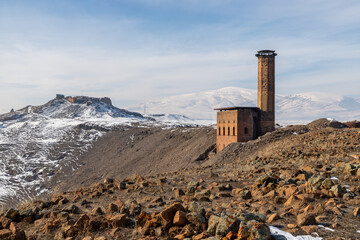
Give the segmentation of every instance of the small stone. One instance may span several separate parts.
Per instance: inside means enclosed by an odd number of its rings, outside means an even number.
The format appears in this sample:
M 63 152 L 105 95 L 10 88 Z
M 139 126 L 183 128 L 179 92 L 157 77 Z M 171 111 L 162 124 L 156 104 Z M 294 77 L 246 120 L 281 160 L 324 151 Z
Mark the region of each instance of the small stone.
M 20 215 L 18 210 L 11 208 L 9 208 L 5 214 L 5 218 L 6 217 L 14 221 L 15 220 L 20 216 L 18 215 Z
M 230 231 L 237 232 L 239 227 L 240 221 L 240 219 L 235 216 L 232 215 L 224 212 L 222 212 L 220 216 L 219 222 L 218 222 L 216 230 L 216 235 L 226 236 L 229 232 Z
M 200 214 L 196 212 L 191 212 L 186 214 L 186 219 L 191 223 L 205 230 L 206 224 L 206 220 L 203 215 Z
M 270 215 L 267 220 L 266 222 L 270 224 L 272 222 L 275 220 L 279 219 L 280 218 L 277 213 L 273 213 L 275 214 Z
M 310 204 L 308 206 L 304 208 L 303 212 L 305 213 L 312 212 L 310 211 L 314 210 L 314 206 Z
M 220 192 L 216 193 L 216 196 L 219 197 L 232 197 L 232 195 L 230 193 L 226 192 Z
M 120 210 L 123 206 L 124 207 L 125 204 L 124 203 L 121 199 L 119 199 L 115 201 L 114 204 L 117 205 L 117 206 Z
M 190 193 L 194 193 L 196 189 L 199 185 L 199 182 L 194 181 L 190 181 L 187 186 L 187 192 Z
M 343 216 L 343 212 L 337 207 L 336 206 L 331 209 L 335 214 L 336 214 L 340 216 Z
M 12 222 L 9 218 L 2 216 L 1 215 L 0 220 L 1 226 L 4 228 L 8 228 L 11 222 Z
M 245 190 L 241 192 L 240 191 L 239 198 L 240 196 L 243 200 L 247 200 L 252 198 L 252 195 L 250 190 Z
M 179 203 L 175 203 L 173 204 L 161 212 L 160 211 L 159 216 L 161 220 L 163 226 L 168 226 L 166 225 L 172 224 L 173 219 L 176 212 L 179 211 L 185 211 L 184 207 Z
M 114 179 L 110 178 L 105 178 L 104 180 L 104 184 L 109 184 L 114 183 Z
M 248 239 L 270 240 L 271 238 L 271 233 L 269 228 L 265 223 L 254 221 L 256 220 L 253 220 L 247 223 L 247 227 L 249 228 L 249 237 Z
M 215 235 L 216 229 L 220 219 L 221 218 L 215 215 L 211 215 L 208 221 L 208 227 L 207 232 L 211 234 L 211 235 Z
M 356 218 L 357 217 L 360 216 L 360 208 L 358 207 L 354 209 L 353 214 Z
M 118 189 L 123 190 L 127 188 L 126 183 L 124 182 L 119 182 L 117 185 Z
M 206 239 L 211 236 L 207 231 L 205 231 L 199 234 L 194 236 L 193 239 L 196 240 Z
M 308 226 L 303 226 L 300 228 L 308 234 L 310 234 L 319 230 L 319 227 L 315 225 L 312 225 Z
M 320 216 L 316 216 L 315 220 L 316 218 L 316 222 L 319 222 L 317 223 L 324 221 L 325 221 L 329 218 L 327 216 L 321 215 Z
M 296 186 L 292 185 L 290 186 L 287 188 L 286 188 L 284 192 L 285 192 L 285 197 L 289 198 L 290 196 L 294 195 L 295 191 L 296 193 L 298 189 Z
M 9 228 L 12 233 L 12 239 L 17 240 L 26 240 L 26 236 L 25 233 L 16 223 L 12 222 L 9 227 Z
M 123 227 L 128 222 L 128 218 L 127 218 L 126 214 L 118 214 L 110 218 L 110 220 L 109 220 L 112 225 L 113 228 L 119 227 Z
M 341 197 L 347 192 L 346 188 L 343 187 L 339 184 L 332 186 L 330 190 L 330 192 L 332 192 L 333 193 L 335 197 Z
M 89 217 L 87 214 L 83 214 L 83 216 L 82 214 L 76 222 L 75 222 L 74 226 L 80 228 L 80 229 L 84 229 L 87 224 L 88 223 L 90 218 Z
M 205 215 L 205 209 L 197 202 L 194 201 L 190 203 L 189 207 L 189 211 L 191 212 L 195 212 L 202 215 Z
M 106 240 L 106 237 L 102 236 L 98 236 L 100 237 L 97 237 L 93 240 Z
M 295 224 L 287 224 L 287 228 L 290 229 L 298 228 L 297 227 L 297 225 Z
M 79 214 L 80 212 L 79 206 L 78 208 L 77 206 L 73 204 L 74 205 L 71 205 L 63 209 L 63 211 L 70 213 Z
M 297 224 L 300 226 L 310 225 L 314 225 L 316 224 L 316 220 L 314 214 L 308 213 L 302 213 L 304 214 L 299 214 L 297 217 Z
M 178 198 L 185 195 L 184 191 L 180 189 L 175 189 L 174 192 L 176 198 Z
M 115 204 L 114 203 L 110 203 L 106 208 L 106 212 L 108 213 L 112 213 L 117 212 L 119 211 L 119 207 Z
M 237 238 L 237 234 L 233 233 L 235 232 L 230 231 L 226 236 L 225 238 L 231 240 L 235 240 Z
M 10 239 L 11 234 L 12 234 L 10 230 L 8 229 L 1 229 L 0 232 L 0 239 L 5 239 L 3 240 L 7 239 Z
M 323 186 L 321 187 L 327 190 L 330 190 L 331 188 L 334 184 L 331 179 L 327 178 L 322 182 L 321 186 Z
M 95 207 L 91 212 L 92 215 L 103 215 L 104 213 L 104 211 L 102 207 Z
M 338 222 L 336 222 L 332 224 L 331 227 L 333 228 L 337 228 L 341 226 Z
M 63 228 L 63 229 L 65 237 L 72 237 L 76 236 L 78 231 L 77 228 L 72 225 L 68 225 Z
M 187 218 L 186 217 L 186 213 L 182 211 L 177 211 L 174 216 L 173 223 L 175 226 L 179 226 L 181 227 L 185 226 L 188 222 Z

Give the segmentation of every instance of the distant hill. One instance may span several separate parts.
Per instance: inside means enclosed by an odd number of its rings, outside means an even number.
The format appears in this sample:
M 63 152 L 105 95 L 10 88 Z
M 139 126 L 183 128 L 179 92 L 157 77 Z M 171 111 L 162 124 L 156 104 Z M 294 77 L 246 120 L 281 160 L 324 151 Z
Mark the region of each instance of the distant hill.
M 114 107 L 109 98 L 95 98 L 83 96 L 71 97 L 65 97 L 57 94 L 57 97 L 40 106 L 30 106 L 8 113 L 0 115 L 0 203 L 8 202 L 14 199 L 25 199 L 47 191 L 44 187 L 44 182 L 52 178 L 56 171 L 66 172 L 70 175 L 78 166 L 77 158 L 91 147 L 93 142 L 105 133 L 120 125 L 129 125 L 136 122 L 147 121 L 141 114 Z
M 239 106 L 257 106 L 257 91 L 252 89 L 248 89 L 233 87 L 227 87 L 220 89 L 180 95 L 167 97 L 156 100 L 146 102 L 146 111 L 150 114 L 177 114 L 186 116 L 193 119 L 210 119 L 215 120 L 216 114 L 213 109 L 218 107 Z M 310 92 L 308 93 L 301 93 L 293 95 L 276 95 L 276 117 L 277 121 L 310 121 L 319 118 L 332 118 L 343 121 L 360 119 L 360 100 L 336 94 Z M 143 112 L 143 105 L 128 106 L 128 110 Z

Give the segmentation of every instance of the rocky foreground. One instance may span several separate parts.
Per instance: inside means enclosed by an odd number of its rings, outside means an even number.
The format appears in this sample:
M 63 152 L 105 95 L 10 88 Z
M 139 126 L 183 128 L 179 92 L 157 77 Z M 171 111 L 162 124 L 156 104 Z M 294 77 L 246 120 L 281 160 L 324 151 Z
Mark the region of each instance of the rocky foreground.
M 222 158 L 234 158 L 229 161 L 225 159 L 221 162 L 150 176 L 135 176 L 124 178 L 107 178 L 98 183 L 46 199 L 25 203 L 16 208 L 11 208 L 3 211 L 0 220 L 0 239 L 124 239 L 287 239 L 274 232 L 272 226 L 294 235 L 310 235 L 327 239 L 360 239 L 360 217 L 360 130 L 356 128 L 345 128 L 340 124 L 330 124 L 322 122 L 316 122 L 306 126 L 292 127 L 278 130 L 259 139 L 245 144 L 232 145 L 225 149 Z M 246 157 L 240 156 L 247 151 Z

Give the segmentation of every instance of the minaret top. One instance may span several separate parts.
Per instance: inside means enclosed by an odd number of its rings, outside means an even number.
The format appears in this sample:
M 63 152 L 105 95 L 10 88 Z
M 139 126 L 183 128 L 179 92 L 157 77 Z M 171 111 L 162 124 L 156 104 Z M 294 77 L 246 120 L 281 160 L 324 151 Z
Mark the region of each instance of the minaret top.
M 261 57 L 266 56 L 264 57 L 271 56 L 275 56 L 273 57 L 277 56 L 277 53 L 275 53 L 275 50 L 261 50 L 256 54 L 254 55 L 257 57 Z

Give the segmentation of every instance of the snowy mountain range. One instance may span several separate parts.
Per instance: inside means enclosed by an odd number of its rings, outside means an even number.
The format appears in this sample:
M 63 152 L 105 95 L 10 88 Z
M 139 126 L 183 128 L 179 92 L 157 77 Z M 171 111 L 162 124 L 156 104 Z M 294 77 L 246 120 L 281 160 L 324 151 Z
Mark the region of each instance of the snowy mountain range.
M 252 89 L 248 89 L 233 87 L 220 88 L 222 89 L 193 93 L 167 97 L 145 103 L 146 111 L 149 114 L 176 114 L 185 116 L 192 119 L 199 119 L 216 120 L 216 114 L 213 108 L 236 106 L 257 106 L 257 91 Z M 344 121 L 360 119 L 360 99 L 356 99 L 336 94 L 311 92 L 292 95 L 276 95 L 276 118 L 278 122 L 306 122 L 320 118 L 331 118 Z M 128 109 L 134 111 L 143 112 L 144 105 L 137 105 L 129 106 Z

